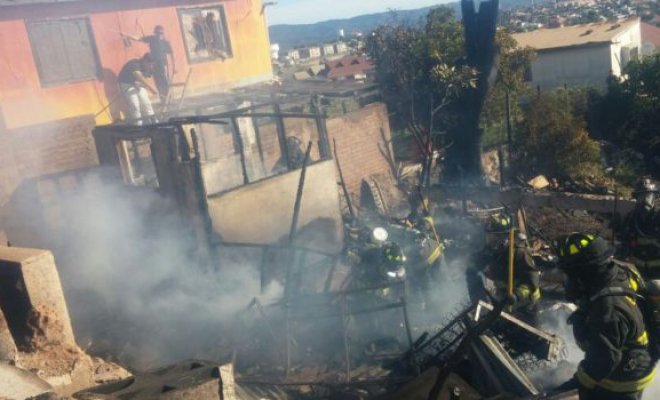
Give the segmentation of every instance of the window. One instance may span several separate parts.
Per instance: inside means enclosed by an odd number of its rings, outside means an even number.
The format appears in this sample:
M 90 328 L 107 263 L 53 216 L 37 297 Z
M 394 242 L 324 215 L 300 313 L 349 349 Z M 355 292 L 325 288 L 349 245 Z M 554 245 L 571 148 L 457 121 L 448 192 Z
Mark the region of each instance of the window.
M 179 15 L 187 54 L 189 62 L 197 62 L 228 58 L 232 56 L 232 50 L 226 22 L 226 18 L 223 6 L 216 6 L 207 8 L 191 8 L 179 9 Z
M 99 63 L 89 22 L 86 18 L 77 18 L 73 19 L 44 21 L 27 21 L 27 27 L 30 41 L 41 82 L 43 86 L 95 79 L 99 76 Z
M 638 60 L 639 56 L 639 49 L 636 47 L 630 47 L 626 46 L 621 48 L 620 53 L 620 61 L 622 69 L 628 65 L 630 61 L 634 61 Z

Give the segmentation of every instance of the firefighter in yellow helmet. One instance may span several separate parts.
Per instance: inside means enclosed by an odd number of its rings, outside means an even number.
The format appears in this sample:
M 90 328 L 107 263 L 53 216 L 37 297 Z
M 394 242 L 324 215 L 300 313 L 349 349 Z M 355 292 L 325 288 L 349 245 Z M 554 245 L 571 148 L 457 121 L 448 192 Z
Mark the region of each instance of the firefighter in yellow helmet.
M 578 308 L 569 318 L 576 341 L 585 353 L 584 359 L 580 364 L 574 378 L 562 387 L 578 386 L 580 400 L 641 400 L 643 390 L 651 384 L 655 374 L 654 363 L 649 351 L 649 338 L 642 310 L 638 303 L 637 292 L 643 288 L 643 280 L 633 266 L 613 259 L 614 250 L 606 240 L 588 233 L 574 233 L 557 243 L 559 266 L 567 275 L 566 288 L 567 299 L 577 304 Z
M 372 231 L 370 235 L 362 240 L 359 246 L 347 250 L 347 259 L 354 269 L 353 277 L 354 283 L 357 287 L 371 287 L 405 280 L 406 276 L 406 257 L 400 246 L 396 243 L 388 240 L 389 235 L 385 229 L 381 227 L 377 227 Z
M 427 292 L 431 286 L 431 282 L 439 279 L 441 265 L 444 261 L 443 248 L 435 223 L 430 211 L 428 199 L 420 196 L 421 200 L 416 200 L 420 203 L 419 207 L 413 205 L 413 211 L 405 218 L 396 222 L 405 227 L 409 237 L 414 237 L 414 245 L 405 247 L 410 251 L 412 247 L 414 250 L 411 255 L 410 274 L 410 278 L 415 286 L 419 286 L 422 291 Z
M 630 262 L 634 263 L 646 280 L 660 280 L 660 210 L 655 204 L 660 192 L 654 182 L 648 177 L 642 177 L 636 185 L 634 193 L 636 204 L 635 208 L 625 219 L 622 233 L 624 244 L 625 255 Z
M 490 297 L 497 301 L 502 301 L 508 297 L 509 251 L 509 233 L 512 227 L 511 220 L 508 215 L 497 213 L 489 217 L 485 224 L 485 247 L 479 252 L 475 254 L 468 264 L 467 279 L 469 293 L 472 301 L 485 300 Z M 540 272 L 536 266 L 525 236 L 520 234 L 515 239 L 514 250 L 514 314 L 530 323 L 535 324 L 538 308 L 538 304 L 541 298 L 540 283 Z M 494 284 L 494 291 L 486 291 L 485 277 Z

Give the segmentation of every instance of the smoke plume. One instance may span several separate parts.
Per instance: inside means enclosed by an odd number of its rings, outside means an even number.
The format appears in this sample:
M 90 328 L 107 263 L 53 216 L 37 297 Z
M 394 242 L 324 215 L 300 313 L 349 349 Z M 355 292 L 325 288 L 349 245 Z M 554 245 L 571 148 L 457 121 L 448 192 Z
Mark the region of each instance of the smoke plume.
M 153 191 L 90 180 L 73 192 L 59 195 L 56 202 L 61 224 L 56 231 L 40 229 L 43 224 L 33 209 L 20 216 L 24 226 L 44 235 L 34 240 L 54 251 L 78 343 L 92 351 L 116 357 L 133 368 L 147 369 L 188 358 L 219 358 L 228 357 L 221 351 L 231 351 L 227 329 L 236 327 L 234 323 L 253 298 L 260 296 L 260 277 L 255 257 L 221 253 L 213 262 L 202 262 L 195 253 L 196 241 L 179 221 L 174 208 Z M 278 297 L 282 290 L 275 282 L 267 290 L 261 301 L 267 303 Z M 37 243 L 14 243 L 14 245 L 33 246 Z

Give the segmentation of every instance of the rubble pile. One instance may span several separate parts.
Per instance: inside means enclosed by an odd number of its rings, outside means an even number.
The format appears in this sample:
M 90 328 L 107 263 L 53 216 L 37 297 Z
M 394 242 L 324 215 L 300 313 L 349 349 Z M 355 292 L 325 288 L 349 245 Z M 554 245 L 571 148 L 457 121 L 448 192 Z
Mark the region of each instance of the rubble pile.
M 0 247 L 0 305 L 2 309 L 0 316 L 0 359 L 2 371 L 0 381 L 4 375 L 11 385 L 0 385 L 0 397 L 21 398 L 21 394 L 38 394 L 52 392 L 62 395 L 68 395 L 82 389 L 128 377 L 130 373 L 116 364 L 88 355 L 76 344 L 58 275 L 52 254 L 46 250 Z
M 0 383 L 8 375 L 13 385 L 0 386 L 0 397 L 54 399 L 140 399 L 145 398 L 254 399 L 428 399 L 431 392 L 437 399 L 528 398 L 551 399 L 575 399 L 575 392 L 551 393 L 554 388 L 569 377 L 563 372 L 567 349 L 559 333 L 522 320 L 501 301 L 463 303 L 465 280 L 466 256 L 482 245 L 483 221 L 493 214 L 505 212 L 517 216 L 516 226 L 526 233 L 541 270 L 541 285 L 544 295 L 541 314 L 562 314 L 556 300 L 562 297 L 563 276 L 555 269 L 550 242 L 560 235 L 583 229 L 607 236 L 609 222 L 603 213 L 546 207 L 516 207 L 481 196 L 443 200 L 442 209 L 417 200 L 417 193 L 403 194 L 391 179 L 372 177 L 362 186 L 370 194 L 372 211 L 361 209 L 356 219 L 346 215 L 345 248 L 349 248 L 373 233 L 375 227 L 385 227 L 391 240 L 403 244 L 413 274 L 413 264 L 424 262 L 433 251 L 421 254 L 422 244 L 438 244 L 443 260 L 431 288 L 436 297 L 426 298 L 415 289 L 410 278 L 365 283 L 346 250 L 335 254 L 308 249 L 306 240 L 286 245 L 218 244 L 213 253 L 218 256 L 249 253 L 241 262 L 243 268 L 255 267 L 262 291 L 273 281 L 283 287 L 283 293 L 265 303 L 257 297 L 209 334 L 219 339 L 208 341 L 205 361 L 184 361 L 148 372 L 130 373 L 119 365 L 88 355 L 76 343 L 54 260 L 50 251 L 0 247 L 0 359 Z M 400 215 L 415 210 L 417 205 L 432 218 L 432 229 L 423 234 L 420 225 Z M 125 335 L 126 353 L 131 353 L 130 326 L 119 319 L 103 319 L 118 336 Z M 598 203 L 599 210 L 608 209 L 598 198 L 578 199 Z M 305 230 L 305 240 L 313 237 Z M 450 315 L 445 311 L 459 307 Z

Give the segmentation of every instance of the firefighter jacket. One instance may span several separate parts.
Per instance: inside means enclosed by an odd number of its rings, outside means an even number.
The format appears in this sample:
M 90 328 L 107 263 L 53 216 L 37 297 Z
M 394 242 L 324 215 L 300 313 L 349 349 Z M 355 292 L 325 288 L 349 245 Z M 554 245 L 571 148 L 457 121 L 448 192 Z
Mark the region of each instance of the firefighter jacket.
M 652 383 L 655 373 L 654 364 L 648 350 L 649 338 L 641 309 L 637 304 L 635 293 L 640 285 L 634 276 L 616 263 L 612 263 L 609 267 L 589 278 L 590 286 L 582 290 L 583 296 L 578 305 L 578 309 L 569 319 L 573 326 L 575 339 L 585 353 L 585 358 L 579 365 L 576 377 L 579 383 L 587 389 L 599 388 L 611 392 L 639 392 Z
M 516 243 L 514 251 L 514 292 L 519 302 L 536 304 L 540 299 L 541 295 L 540 288 L 540 272 L 536 266 L 530 249 L 522 242 Z M 498 250 L 487 249 L 483 250 L 477 254 L 473 262 L 470 263 L 470 269 L 479 269 L 488 278 L 494 281 L 498 289 L 498 292 L 506 293 L 508 283 L 509 267 L 509 250 L 508 246 L 503 246 Z
M 384 249 L 381 245 L 370 243 L 364 243 L 361 247 L 349 249 L 347 253 L 349 261 L 354 269 L 353 277 L 355 284 L 359 287 L 368 287 L 388 283 L 386 276 L 385 266 L 388 260 L 384 253 Z
M 646 279 L 660 279 L 660 210 L 657 209 L 647 212 L 640 210 L 635 210 L 626 217 L 623 228 L 623 237 L 625 245 L 627 259 L 635 265 Z

